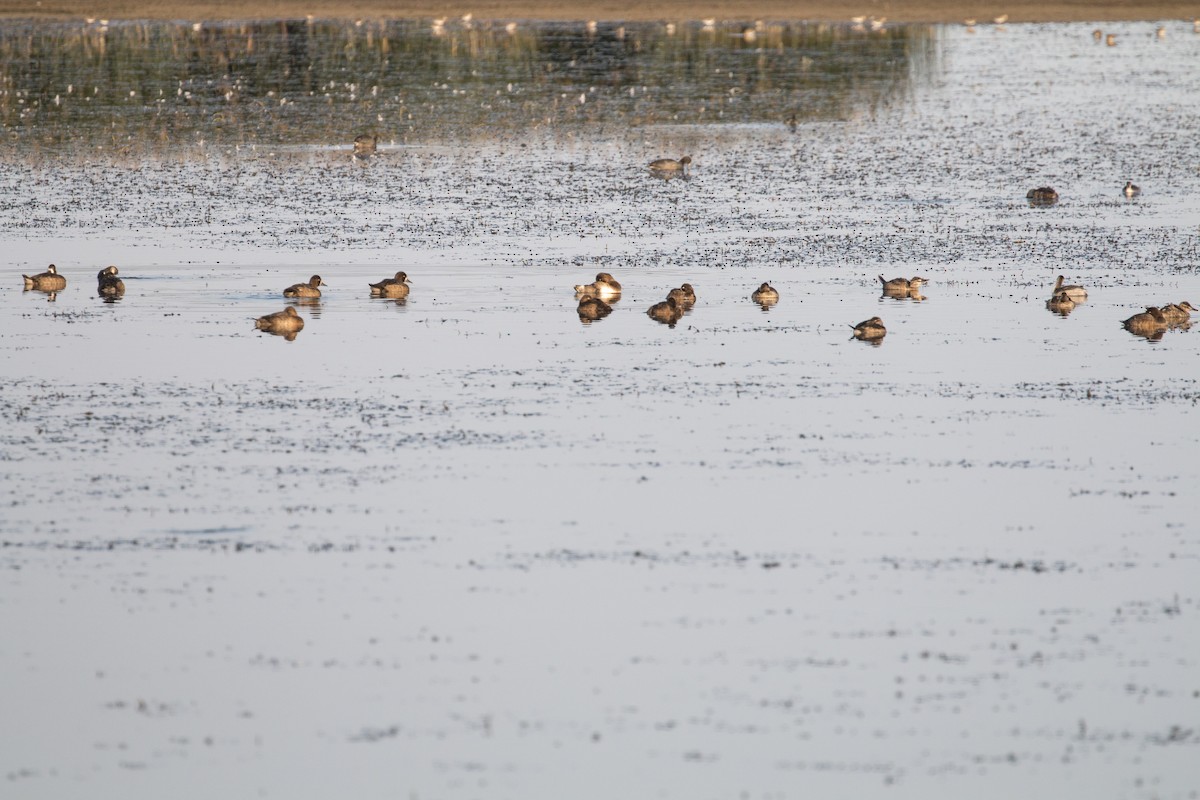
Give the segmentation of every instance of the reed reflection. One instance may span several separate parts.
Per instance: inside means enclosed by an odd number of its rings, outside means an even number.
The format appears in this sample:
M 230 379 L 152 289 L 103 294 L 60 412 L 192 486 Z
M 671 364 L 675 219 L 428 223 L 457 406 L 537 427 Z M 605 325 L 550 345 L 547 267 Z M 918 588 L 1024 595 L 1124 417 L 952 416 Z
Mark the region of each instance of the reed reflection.
M 25 157 L 46 150 L 117 154 L 170 152 L 186 148 L 290 144 L 341 148 L 353 141 L 353 155 L 368 159 L 378 144 L 492 137 L 538 129 L 613 131 L 656 124 L 778 123 L 784 114 L 792 127 L 808 119 L 843 118 L 860 109 L 906 96 L 914 79 L 928 78 L 934 70 L 937 42 L 933 26 L 899 27 L 864 36 L 845 26 L 810 24 L 766 25 L 749 41 L 736 24 L 704 30 L 699 23 L 683 24 L 670 34 L 662 24 L 595 25 L 547 23 L 514 27 L 455 21 L 433 31 L 426 20 L 362 22 L 297 20 L 194 25 L 164 22 L 81 23 L 12 22 L 0 29 L 0 119 L 17 145 L 0 158 Z

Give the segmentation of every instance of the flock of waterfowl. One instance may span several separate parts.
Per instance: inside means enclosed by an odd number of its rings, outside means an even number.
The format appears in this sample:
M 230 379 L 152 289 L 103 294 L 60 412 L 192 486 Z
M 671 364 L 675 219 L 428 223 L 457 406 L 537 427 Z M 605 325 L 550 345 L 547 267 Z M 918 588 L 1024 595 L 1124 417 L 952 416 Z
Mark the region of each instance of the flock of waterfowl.
M 575 286 L 578 316 L 585 324 L 609 316 L 622 293 L 622 286 L 609 272 L 600 272 L 592 283 Z M 1123 326 L 1132 333 L 1156 339 L 1171 327 L 1181 328 L 1190 325 L 1190 312 L 1199 310 L 1186 301 L 1158 307 L 1148 306 L 1145 311 L 1122 321 Z M 672 289 L 664 300 L 653 305 L 647 311 L 648 316 L 673 328 L 698 299 L 691 283 L 683 283 L 680 287 Z M 1064 285 L 1065 276 L 1059 275 L 1046 303 L 1047 309 L 1065 316 L 1089 297 L 1086 289 L 1078 285 Z M 304 320 L 292 305 L 282 311 L 260 317 L 255 322 L 256 329 L 287 336 L 290 341 L 304 326 Z M 929 281 L 921 277 L 887 279 L 879 275 L 883 295 L 898 299 L 925 300 L 919 289 Z M 411 289 L 407 273 L 399 271 L 392 277 L 368 285 L 372 297 L 406 299 Z M 44 273 L 23 277 L 25 289 L 55 294 L 66 287 L 66 279 L 52 263 Z M 110 300 L 123 296 L 126 289 L 116 266 L 107 266 L 97 274 L 97 294 Z M 873 317 L 850 327 L 854 338 L 878 342 L 887 334 L 881 317 Z M 308 281 L 287 287 L 282 293 L 286 298 L 321 298 L 320 286 L 328 286 L 319 275 L 313 275 Z M 750 296 L 765 312 L 779 302 L 780 293 L 765 281 Z
M 1145 311 L 1121 322 L 1132 333 L 1155 341 L 1169 329 L 1190 327 L 1190 312 L 1199 310 L 1186 301 L 1159 306 L 1147 306 Z M 609 272 L 599 272 L 592 283 L 575 286 L 578 317 L 586 324 L 607 317 L 621 296 L 622 286 Z M 672 289 L 664 300 L 651 306 L 647 313 L 651 318 L 672 327 L 695 305 L 697 296 L 691 283 L 683 283 L 680 287 Z M 282 311 L 260 317 L 255 322 L 256 329 L 293 339 L 304 326 L 304 320 L 293 306 Z M 1065 317 L 1088 298 L 1087 290 L 1078 285 L 1064 285 L 1065 276 L 1059 275 L 1045 307 Z M 883 296 L 899 299 L 925 300 L 919 289 L 929 281 L 921 277 L 887 279 L 879 275 Z M 411 290 L 406 272 L 400 271 L 392 277 L 368 285 L 371 297 L 404 300 Z M 66 279 L 52 263 L 45 272 L 33 276 L 23 275 L 25 289 L 50 293 L 51 299 L 66 286 Z M 124 296 L 125 288 L 116 266 L 107 266 L 97 274 L 97 294 L 109 302 Z M 877 316 L 851 326 L 854 338 L 878 344 L 887 333 L 883 320 Z M 313 275 L 308 281 L 287 287 L 282 293 L 285 298 L 321 298 L 321 286 L 327 286 L 319 275 Z M 678 159 L 662 158 L 648 164 L 652 173 L 685 174 L 692 160 L 688 154 Z M 779 302 L 780 293 L 765 281 L 750 297 L 766 311 Z M 1030 189 L 1026 196 L 1031 205 L 1050 205 L 1059 201 L 1058 193 L 1051 186 Z M 353 149 L 354 157 L 368 157 L 376 152 L 377 136 L 364 134 L 354 138 Z M 1122 191 L 1127 198 L 1137 197 L 1142 190 L 1128 181 Z
M 586 324 L 607 317 L 622 295 L 622 284 L 609 272 L 599 272 L 592 283 L 574 286 L 578 318 Z M 1190 327 L 1190 313 L 1200 310 L 1186 301 L 1159 306 L 1148 306 L 1145 311 L 1122 321 L 1122 325 L 1134 334 L 1157 341 L 1170 328 Z M 665 299 L 652 305 L 646 312 L 652 319 L 672 327 L 696 304 L 697 294 L 689 282 L 669 291 Z M 293 339 L 306 323 L 295 307 L 289 306 L 283 310 L 256 318 L 255 329 Z M 1059 274 L 1046 305 L 1047 309 L 1064 316 L 1089 298 L 1087 290 L 1080 285 L 1064 285 L 1065 277 Z M 919 276 L 886 279 L 878 275 L 883 295 L 896 299 L 925 300 L 920 290 L 929 280 Z M 411 291 L 407 272 L 399 271 L 394 276 L 368 285 L 370 297 L 405 300 Z M 44 273 L 23 277 L 25 289 L 54 294 L 66 288 L 66 279 L 52 263 Z M 108 301 L 124 296 L 125 286 L 115 266 L 108 266 L 97 273 L 97 294 Z M 878 344 L 888 332 L 882 320 L 877 316 L 851 326 L 853 338 Z M 322 297 L 320 286 L 328 286 L 319 275 L 283 289 L 282 296 L 293 299 L 314 299 Z M 780 293 L 765 281 L 749 298 L 766 312 L 780 301 Z

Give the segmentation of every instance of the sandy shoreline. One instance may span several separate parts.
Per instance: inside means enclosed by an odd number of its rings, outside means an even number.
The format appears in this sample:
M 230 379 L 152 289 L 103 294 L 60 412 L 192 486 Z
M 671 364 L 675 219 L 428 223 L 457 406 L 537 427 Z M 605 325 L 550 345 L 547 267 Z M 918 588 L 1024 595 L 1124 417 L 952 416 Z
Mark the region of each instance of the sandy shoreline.
M 1009 23 L 1038 22 L 1193 19 L 1200 11 L 1196 2 L 1033 2 L 1029 0 L 978 2 L 967 0 L 917 0 L 898 2 L 867 0 L 854 4 L 825 0 L 808 0 L 799 3 L 780 0 L 742 0 L 696 3 L 679 0 L 651 3 L 609 0 L 597 3 L 565 3 L 542 0 L 489 0 L 454 4 L 376 0 L 330 1 L 264 0 L 251 6 L 228 0 L 3 0 L 0 4 L 0 17 L 14 18 L 203 19 L 263 19 L 298 18 L 310 15 L 320 18 L 457 18 L 470 12 L 475 20 L 692 20 L 712 17 L 719 20 L 844 21 L 856 15 L 884 17 L 895 23 L 957 23 L 972 17 L 984 24 L 1001 15 L 1007 15 Z

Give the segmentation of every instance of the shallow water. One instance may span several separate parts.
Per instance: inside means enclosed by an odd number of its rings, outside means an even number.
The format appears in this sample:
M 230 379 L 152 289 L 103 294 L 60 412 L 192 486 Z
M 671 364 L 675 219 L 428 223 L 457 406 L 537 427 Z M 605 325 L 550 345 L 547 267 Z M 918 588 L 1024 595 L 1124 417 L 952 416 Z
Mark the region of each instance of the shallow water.
M 1200 40 L 1186 25 L 1125 25 L 1111 48 L 1093 42 L 1089 25 L 902 29 L 877 38 L 842 29 L 753 49 L 773 87 L 723 122 L 700 114 L 720 85 L 696 78 L 668 123 L 624 102 L 617 76 L 604 121 L 575 115 L 541 125 L 548 91 L 489 129 L 472 113 L 432 104 L 432 121 L 382 140 L 379 157 L 354 163 L 343 105 L 221 138 L 198 113 L 163 139 L 104 140 L 103 114 L 77 126 L 4 117 L 11 148 L 0 151 L 0 232 L 12 273 L 1 291 L 0 582 L 0 663 L 12 689 L 0 697 L 0 775 L 17 797 L 257 793 L 270 796 L 560 797 L 564 786 L 590 797 L 1013 796 L 1019 793 L 1196 798 L 1197 701 L 1197 331 L 1146 341 L 1119 324 L 1146 305 L 1199 298 L 1200 177 L 1191 140 L 1200 112 L 1191 84 Z M 676 85 L 679 64 L 745 57 L 745 39 L 688 30 L 685 47 L 651 26 L 626 33 L 663 57 L 639 68 L 652 96 Z M 318 272 L 330 285 L 294 341 L 253 331 L 253 318 L 285 307 L 280 290 Z M 570 289 L 607 269 L 626 286 L 609 318 L 581 325 Z M 789 77 L 804 54 L 840 77 L 790 131 L 783 98 L 819 91 Z M 586 31 L 554 27 L 527 42 L 521 57 L 536 65 L 589 46 Z M 696 285 L 698 305 L 672 330 L 643 312 L 684 280 Z M 1043 305 L 1058 273 L 1091 295 L 1065 319 Z M 878 274 L 928 277 L 922 302 L 879 297 Z M 51 302 L 16 279 L 53 261 L 70 282 Z M 366 285 L 403 268 L 414 283 L 406 303 L 368 299 Z M 395 37 L 434 62 L 456 52 L 452 33 L 433 44 L 415 22 Z M 690 180 L 658 181 L 642 168 L 652 157 L 694 155 Z M 115 262 L 128 289 L 116 304 L 94 296 L 94 274 Z M 489 87 L 512 63 L 483 47 L 487 64 L 452 62 Z M 849 325 L 878 314 L 889 329 L 880 347 L 852 340 Z M 748 295 L 766 279 L 783 297 L 766 313 Z M 1050 183 L 1063 200 L 1031 209 L 1025 190 Z M 1144 189 L 1132 202 L 1119 193 L 1128 178 Z M 327 28 L 332 54 L 349 29 Z

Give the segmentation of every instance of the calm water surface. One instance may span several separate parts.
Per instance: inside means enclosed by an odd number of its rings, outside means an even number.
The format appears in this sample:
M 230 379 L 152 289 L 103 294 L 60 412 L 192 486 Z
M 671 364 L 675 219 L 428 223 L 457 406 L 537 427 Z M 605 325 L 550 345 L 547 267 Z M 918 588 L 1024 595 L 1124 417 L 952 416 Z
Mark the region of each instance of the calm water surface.
M 1200 337 L 1180 328 L 1150 342 L 1119 325 L 1147 305 L 1200 299 L 1200 168 L 1189 132 L 1200 128 L 1193 77 L 1200 41 L 1184 23 L 1110 25 L 1117 47 L 1094 43 L 1090 25 L 906 28 L 871 34 L 840 27 L 721 28 L 600 25 L 503 28 L 320 22 L 253 25 L 6 25 L 0 32 L 0 231 L 10 275 L 0 286 L 0 566 L 0 668 L 0 778 L 13 796 L 281 796 L 789 798 L 802 796 L 1196 798 L 1200 691 L 1196 579 Z M 294 341 L 253 331 L 254 318 L 286 307 L 280 290 L 317 272 L 330 284 Z M 582 325 L 570 287 L 610 270 L 626 288 L 608 319 Z M 686 280 L 700 299 L 674 329 L 649 320 L 644 310 Z M 1089 301 L 1062 318 L 1044 307 L 1056 274 L 1088 287 Z M 70 282 L 56 297 L 22 291 L 19 276 L 55 263 Z M 881 298 L 877 275 L 928 277 L 922 301 Z M 406 303 L 368 299 L 367 284 L 405 269 L 414 284 Z M 116 304 L 94 296 L 96 271 L 117 263 L 128 290 Z M 890 331 L 879 347 L 850 339 L 849 325 L 878 314 Z M 643 165 L 689 153 L 690 179 L 658 180 Z M 381 137 L 378 156 L 355 162 L 349 142 L 364 131 Z M 1024 192 L 1048 183 L 1062 195 L 1055 207 L 1030 208 Z M 783 298 L 765 313 L 748 296 L 767 279 Z

